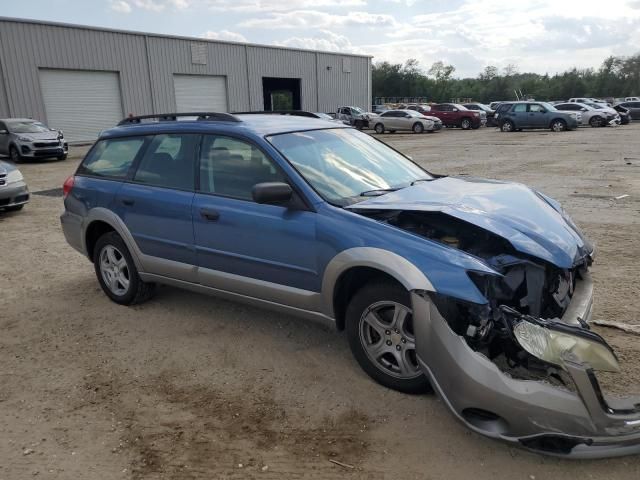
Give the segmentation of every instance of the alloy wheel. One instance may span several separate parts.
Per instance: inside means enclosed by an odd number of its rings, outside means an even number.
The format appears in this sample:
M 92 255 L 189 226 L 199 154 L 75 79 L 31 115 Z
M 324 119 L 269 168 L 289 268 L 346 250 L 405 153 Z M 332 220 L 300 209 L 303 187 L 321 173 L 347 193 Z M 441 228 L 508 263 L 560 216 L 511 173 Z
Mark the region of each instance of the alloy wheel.
M 124 256 L 117 248 L 112 245 L 106 245 L 100 253 L 99 262 L 100 272 L 105 285 L 114 295 L 123 296 L 128 292 L 130 284 L 130 271 L 126 260 Z
M 564 131 L 565 127 L 565 123 L 559 120 L 552 123 L 552 130 L 555 132 L 559 132 Z
M 359 330 L 360 340 L 367 355 L 377 368 L 389 375 L 402 379 L 412 379 L 422 375 L 417 362 L 415 344 L 415 336 L 413 330 L 412 310 L 406 306 L 392 301 L 381 301 L 370 305 L 364 312 L 360 319 Z

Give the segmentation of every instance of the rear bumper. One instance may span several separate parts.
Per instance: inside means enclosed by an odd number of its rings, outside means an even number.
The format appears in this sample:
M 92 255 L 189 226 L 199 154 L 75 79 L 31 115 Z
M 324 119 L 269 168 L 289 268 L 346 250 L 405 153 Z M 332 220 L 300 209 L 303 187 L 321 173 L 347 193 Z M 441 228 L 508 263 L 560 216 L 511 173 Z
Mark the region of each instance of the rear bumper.
M 574 382 L 575 392 L 540 381 L 515 379 L 503 372 L 485 356 L 472 350 L 463 338 L 454 333 L 428 297 L 412 292 L 412 299 L 419 364 L 444 402 L 457 418 L 470 428 L 478 433 L 541 453 L 571 458 L 599 458 L 640 453 L 640 411 L 635 407 L 639 399 L 619 400 L 605 399 L 593 371 L 586 364 L 566 361 L 564 367 Z M 584 301 L 585 308 L 590 308 L 591 301 Z M 584 295 L 591 295 L 588 289 Z
M 65 238 L 69 244 L 76 250 L 86 256 L 88 256 L 83 235 L 84 230 L 83 227 L 83 218 L 80 216 L 65 210 L 60 217 L 61 225 Z
M 24 181 L 20 181 L 3 186 L 0 186 L 0 209 L 7 207 L 13 207 L 25 204 L 29 202 L 30 196 L 28 188 Z

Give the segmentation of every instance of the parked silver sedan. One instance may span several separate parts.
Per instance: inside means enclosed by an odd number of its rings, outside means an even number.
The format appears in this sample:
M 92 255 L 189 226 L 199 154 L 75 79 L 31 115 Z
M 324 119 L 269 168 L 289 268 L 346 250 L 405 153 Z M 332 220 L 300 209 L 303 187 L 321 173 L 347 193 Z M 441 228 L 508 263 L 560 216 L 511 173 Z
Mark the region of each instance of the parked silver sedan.
M 386 131 L 393 132 L 401 130 L 413 131 L 415 133 L 422 133 L 425 131 L 433 131 L 435 128 L 435 122 L 427 118 L 417 111 L 408 110 L 390 110 L 385 112 L 378 116 L 371 117 L 370 122 L 377 134 L 381 134 Z

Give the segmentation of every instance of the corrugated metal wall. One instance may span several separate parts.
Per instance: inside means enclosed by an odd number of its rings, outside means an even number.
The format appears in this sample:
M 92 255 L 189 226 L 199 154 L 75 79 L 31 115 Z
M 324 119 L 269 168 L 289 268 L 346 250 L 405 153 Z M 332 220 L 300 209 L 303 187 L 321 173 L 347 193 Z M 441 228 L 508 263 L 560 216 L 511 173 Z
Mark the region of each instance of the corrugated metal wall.
M 115 31 L 0 18 L 0 116 L 25 116 L 47 120 L 39 80 L 38 70 L 43 68 L 110 71 L 119 73 L 124 113 L 144 114 L 175 111 L 174 74 L 216 75 L 226 76 L 230 111 L 260 110 L 264 109 L 262 77 L 301 78 L 301 101 L 303 109 L 314 111 L 334 111 L 339 104 L 355 105 L 365 108 L 370 107 L 370 58 L 354 56 L 219 42 Z M 206 46 L 194 51 L 206 50 L 206 64 L 194 63 L 192 46 L 195 42 Z M 343 72 L 343 58 L 349 59 L 351 73 Z

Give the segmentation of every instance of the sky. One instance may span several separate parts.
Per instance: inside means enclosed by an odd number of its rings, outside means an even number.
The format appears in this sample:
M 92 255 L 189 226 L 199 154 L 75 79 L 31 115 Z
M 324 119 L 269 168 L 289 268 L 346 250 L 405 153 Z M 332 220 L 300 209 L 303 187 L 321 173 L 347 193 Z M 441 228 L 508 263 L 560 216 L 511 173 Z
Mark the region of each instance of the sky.
M 437 60 L 456 66 L 455 77 L 475 76 L 490 64 L 501 68 L 514 63 L 520 72 L 554 73 L 573 68 L 598 67 L 608 55 L 624 56 L 640 53 L 640 0 L 546 0 L 505 2 L 501 0 L 164 0 L 0 0 L 0 15 L 140 31 L 312 49 L 349 52 L 372 55 L 375 61 L 401 63 L 414 57 L 425 71 Z

